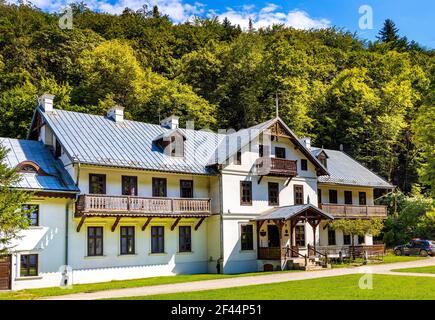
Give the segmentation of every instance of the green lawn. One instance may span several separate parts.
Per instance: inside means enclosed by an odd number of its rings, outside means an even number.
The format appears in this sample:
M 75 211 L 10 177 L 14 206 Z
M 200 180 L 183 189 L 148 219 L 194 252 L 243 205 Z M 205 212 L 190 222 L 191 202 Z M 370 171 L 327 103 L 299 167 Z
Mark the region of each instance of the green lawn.
M 397 256 L 392 252 L 388 252 L 383 258 L 383 260 L 375 261 L 377 260 L 375 260 L 369 263 L 372 264 L 378 264 L 395 263 L 412 261 L 424 259 L 427 259 L 427 257 L 413 256 Z M 339 264 L 335 264 L 334 263 L 333 268 L 338 268 L 349 267 L 360 266 L 364 263 L 362 258 L 358 258 L 354 261 L 350 262 L 346 262 Z
M 0 293 L 0 300 L 35 299 L 51 296 L 57 296 L 77 293 L 101 291 L 105 290 L 129 288 L 136 287 L 157 285 L 178 283 L 194 281 L 208 280 L 237 277 L 254 276 L 280 272 L 294 272 L 298 270 L 291 270 L 287 271 L 261 272 L 238 274 L 207 274 L 185 275 L 166 276 L 129 280 L 116 281 L 88 284 L 78 284 L 69 289 L 63 289 L 59 287 L 55 287 L 36 289 L 28 289 L 17 291 Z
M 360 289 L 358 284 L 361 276 L 360 274 L 285 282 L 281 283 L 231 288 L 206 291 L 188 292 L 181 293 L 127 298 L 133 300 L 176 300 L 180 299 L 199 300 L 247 300 L 251 299 L 270 300 L 282 299 L 285 300 L 319 300 L 323 299 L 332 300 L 353 300 L 357 299 L 372 300 L 379 300 L 383 299 L 394 300 L 414 299 L 421 300 L 431 300 L 435 299 L 435 278 L 406 276 L 378 275 L 373 275 L 373 289 Z
M 425 267 L 410 268 L 396 269 L 392 270 L 392 271 L 399 272 L 409 272 L 422 273 L 426 273 L 435 274 L 435 266 L 429 266 Z

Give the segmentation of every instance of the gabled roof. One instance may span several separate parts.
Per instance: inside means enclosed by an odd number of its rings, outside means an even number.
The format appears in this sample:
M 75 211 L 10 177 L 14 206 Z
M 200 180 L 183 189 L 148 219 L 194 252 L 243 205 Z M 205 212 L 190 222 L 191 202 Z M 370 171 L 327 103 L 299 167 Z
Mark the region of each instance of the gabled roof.
M 215 174 L 214 170 L 206 165 L 208 160 L 215 150 L 217 145 L 224 136 L 219 134 L 203 130 L 194 130 L 181 128 L 175 129 L 186 138 L 184 149 L 184 157 L 172 157 L 163 153 L 153 142 L 157 137 L 169 134 L 174 130 L 157 125 L 134 121 L 126 120 L 117 123 L 103 116 L 54 109 L 52 112 L 46 113 L 37 108 L 38 115 L 46 122 L 62 145 L 66 152 L 74 162 L 78 162 L 82 164 L 107 166 L 182 173 L 199 174 Z
M 15 187 L 27 190 L 61 192 L 70 192 L 75 193 L 79 191 L 69 175 L 61 164 L 56 160 L 52 154 L 41 142 L 28 140 L 22 140 L 7 138 L 0 138 L 0 144 L 8 150 L 6 158 L 6 163 L 10 168 L 14 168 L 21 164 L 36 164 L 40 169 L 40 173 L 34 172 L 20 172 L 21 180 Z
M 312 147 L 311 151 L 313 155 L 317 154 L 322 150 L 328 155 L 327 167 L 329 172 L 329 176 L 321 176 L 317 178 L 320 183 L 326 183 L 347 185 L 364 186 L 375 188 L 394 188 L 394 186 L 382 178 L 342 151 Z
M 209 164 L 222 164 L 237 152 L 239 147 L 242 148 L 248 144 L 264 131 L 276 123 L 280 124 L 288 134 L 290 139 L 305 156 L 313 163 L 320 174 L 327 175 L 328 171 L 320 162 L 299 140 L 296 135 L 285 123 L 280 117 L 276 117 L 276 118 L 269 120 L 249 128 L 240 130 L 227 136 L 226 139 L 222 139 L 217 151 L 209 161 Z M 226 143 L 228 147 L 224 147 Z M 228 154 L 225 150 L 228 149 Z M 239 141 L 239 144 L 236 142 Z
M 332 220 L 335 218 L 328 213 L 325 212 L 311 204 L 304 204 L 300 205 L 292 205 L 273 208 L 267 210 L 259 216 L 253 220 L 286 220 L 291 219 L 306 212 L 310 211 L 315 213 L 323 218 Z

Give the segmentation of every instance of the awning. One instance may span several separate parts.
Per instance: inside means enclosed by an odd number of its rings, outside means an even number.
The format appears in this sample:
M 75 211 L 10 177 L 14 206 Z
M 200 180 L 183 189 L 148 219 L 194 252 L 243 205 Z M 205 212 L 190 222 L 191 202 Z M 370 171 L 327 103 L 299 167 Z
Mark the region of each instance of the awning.
M 301 205 L 295 205 L 278 207 L 270 209 L 266 211 L 259 216 L 253 219 L 256 220 L 288 220 L 296 218 L 308 218 L 319 217 L 330 220 L 334 220 L 334 217 L 311 204 L 305 204 Z

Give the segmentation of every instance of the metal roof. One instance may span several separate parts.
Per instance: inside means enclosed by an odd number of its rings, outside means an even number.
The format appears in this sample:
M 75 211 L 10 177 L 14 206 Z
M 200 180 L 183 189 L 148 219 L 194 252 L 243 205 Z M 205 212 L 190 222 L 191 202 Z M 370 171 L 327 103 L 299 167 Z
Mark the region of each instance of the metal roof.
M 73 161 L 85 164 L 163 171 L 198 174 L 215 174 L 214 170 L 207 166 L 207 162 L 224 136 L 206 130 L 178 129 L 186 139 L 184 149 L 184 157 L 172 157 L 161 152 L 160 148 L 152 141 L 156 138 L 174 130 L 157 125 L 127 120 L 116 122 L 103 116 L 60 110 L 45 113 L 38 109 L 38 110 Z
M 312 154 L 318 154 L 319 150 L 323 150 L 328 156 L 327 164 L 327 168 L 329 172 L 330 176 L 321 176 L 317 178 L 320 183 L 326 183 L 361 186 L 365 186 L 375 188 L 394 188 L 394 186 L 376 174 L 345 153 L 337 150 L 323 149 L 312 147 L 311 150 Z
M 255 220 L 287 220 L 297 216 L 307 211 L 307 210 L 311 210 L 319 214 L 327 219 L 333 220 L 334 218 L 333 216 L 325 212 L 311 204 L 304 204 L 300 205 L 294 205 L 278 207 L 270 209 L 266 211 L 259 216 L 254 219 Z
M 21 179 L 15 187 L 30 190 L 38 190 L 62 192 L 77 192 L 79 191 L 71 178 L 62 165 L 42 143 L 37 141 L 12 139 L 10 138 L 0 138 L 0 144 L 8 150 L 5 162 L 11 168 L 15 167 L 19 164 L 25 161 L 30 161 L 36 163 L 46 175 L 42 175 L 32 172 L 20 173 Z

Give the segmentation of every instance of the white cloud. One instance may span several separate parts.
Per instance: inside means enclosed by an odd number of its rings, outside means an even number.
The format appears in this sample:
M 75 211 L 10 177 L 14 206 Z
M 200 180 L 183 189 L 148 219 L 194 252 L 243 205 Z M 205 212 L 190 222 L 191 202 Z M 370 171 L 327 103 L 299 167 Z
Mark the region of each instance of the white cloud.
M 223 12 L 217 9 L 206 8 L 206 5 L 196 2 L 192 4 L 184 3 L 184 0 L 118 0 L 112 4 L 107 0 L 88 0 L 84 2 L 92 9 L 113 14 L 120 14 L 127 7 L 133 10 L 141 9 L 146 4 L 150 8 L 157 4 L 161 13 L 168 15 L 175 23 L 180 23 L 190 19 L 195 15 L 206 16 L 217 16 L 222 20 L 226 17 L 234 24 L 238 24 L 244 29 L 248 29 L 249 19 L 251 19 L 255 28 L 265 27 L 275 24 L 283 24 L 301 29 L 318 28 L 324 28 L 330 26 L 331 22 L 324 18 L 313 18 L 305 11 L 296 9 L 288 12 L 284 11 L 277 5 L 273 3 L 268 3 L 259 10 L 253 5 L 245 5 L 241 6 L 236 9 L 229 7 L 225 8 Z M 69 3 L 78 1 L 76 0 L 31 0 L 34 5 L 44 10 L 52 12 L 61 10 Z M 11 2 L 16 4 L 19 0 L 9 0 Z
M 254 11 L 253 8 L 242 8 L 242 10 L 236 10 L 232 8 L 226 8 L 225 12 L 218 14 L 219 19 L 227 18 L 234 24 L 239 24 L 244 29 L 248 28 L 249 23 L 249 19 L 251 19 L 255 28 L 266 27 L 275 24 L 282 24 L 300 29 L 321 28 L 329 27 L 332 23 L 327 19 L 323 18 L 317 19 L 310 17 L 308 13 L 302 10 L 297 9 L 287 12 L 282 11 L 278 5 L 271 3 L 269 3 L 258 11 Z M 212 13 L 216 14 L 216 10 Z

